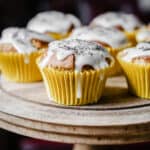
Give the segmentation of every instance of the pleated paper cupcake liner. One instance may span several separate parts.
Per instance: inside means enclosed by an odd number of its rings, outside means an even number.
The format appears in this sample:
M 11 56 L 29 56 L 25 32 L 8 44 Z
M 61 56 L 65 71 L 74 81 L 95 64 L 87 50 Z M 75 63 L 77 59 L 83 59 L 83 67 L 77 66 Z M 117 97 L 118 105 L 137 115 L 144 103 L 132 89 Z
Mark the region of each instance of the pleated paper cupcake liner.
M 124 31 L 126 32 L 124 32 L 127 37 L 134 47 L 137 43 L 136 40 L 136 36 L 137 30 L 134 31 L 130 32 Z
M 78 73 L 73 71 L 61 71 L 48 67 L 47 67 L 43 69 L 40 69 L 42 74 L 48 95 L 53 99 L 56 103 L 64 105 L 83 105 L 88 104 L 97 103 L 101 97 L 104 87 L 106 79 L 106 73 L 107 71 L 105 69 L 97 71 L 96 70 L 92 71 L 86 71 Z
M 114 76 L 122 75 L 123 73 L 122 69 L 116 57 L 117 57 L 117 54 L 121 51 L 127 48 L 132 47 L 132 43 L 128 43 L 130 44 L 124 46 L 124 47 L 117 48 L 113 48 L 109 47 L 107 49 L 109 52 L 113 57 L 115 61 L 114 62 L 113 68 L 112 66 L 109 72 L 108 71 L 108 76 L 111 76 L 109 77 Z
M 32 53 L 29 55 L 22 54 L 11 52 L 0 52 L 0 62 L 1 66 L 2 74 L 8 81 L 19 82 L 33 82 L 42 80 L 42 77 L 38 68 L 35 61 L 38 56 L 40 56 L 41 52 L 40 50 L 40 52 L 36 52 Z
M 49 32 L 48 35 L 53 38 L 57 40 L 61 40 L 67 38 L 70 34 L 70 32 L 62 34 L 60 33 Z
M 139 97 L 144 98 L 150 99 L 150 77 L 149 79 L 150 75 L 150 65 L 146 65 L 144 66 L 136 64 L 130 62 L 126 62 L 122 60 L 121 59 L 118 55 L 118 59 L 123 69 L 124 70 L 128 85 L 129 91 L 133 94 Z

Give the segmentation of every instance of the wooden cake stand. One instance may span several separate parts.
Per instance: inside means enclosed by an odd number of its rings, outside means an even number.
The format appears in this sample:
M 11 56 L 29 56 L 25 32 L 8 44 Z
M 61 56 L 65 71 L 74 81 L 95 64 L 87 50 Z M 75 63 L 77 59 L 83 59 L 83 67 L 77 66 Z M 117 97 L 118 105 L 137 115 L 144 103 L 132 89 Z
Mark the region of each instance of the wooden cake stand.
M 11 83 L 1 79 L 0 84 L 0 127 L 7 130 L 20 134 L 27 136 L 41 139 L 46 140 L 62 142 L 68 143 L 72 143 L 76 144 L 74 149 L 79 150 L 86 150 L 97 149 L 97 147 L 91 145 L 115 145 L 135 143 L 145 142 L 150 141 L 150 101 L 141 99 L 130 95 L 128 93 L 126 82 L 124 77 L 115 77 L 108 80 L 106 88 L 103 96 L 99 103 L 99 104 L 85 106 L 69 107 L 58 105 L 49 100 L 48 100 L 46 92 L 43 83 L 21 84 Z

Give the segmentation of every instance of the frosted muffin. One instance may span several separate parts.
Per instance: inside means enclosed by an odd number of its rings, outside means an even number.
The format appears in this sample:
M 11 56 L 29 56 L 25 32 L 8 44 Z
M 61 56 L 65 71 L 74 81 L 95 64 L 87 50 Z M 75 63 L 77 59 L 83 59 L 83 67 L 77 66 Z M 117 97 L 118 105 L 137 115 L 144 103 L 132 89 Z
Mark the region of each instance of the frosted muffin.
M 136 35 L 136 39 L 137 43 L 142 42 L 150 42 L 150 25 L 144 27 L 140 29 L 139 29 Z
M 60 104 L 67 105 L 82 105 L 94 103 L 97 103 L 101 96 L 103 91 L 107 75 L 107 72 L 113 63 L 113 59 L 105 49 L 96 43 L 87 41 L 79 40 L 64 40 L 60 41 L 55 41 L 49 44 L 49 48 L 47 53 L 43 56 L 38 59 L 37 62 L 42 74 L 47 91 L 49 97 L 52 97 L 54 101 Z
M 12 37 L 15 33 L 16 32 L 21 28 L 15 27 L 9 27 L 7 28 L 6 28 L 2 31 L 0 40 L 0 44 L 3 43 L 11 43 L 12 39 Z
M 127 49 L 122 52 L 121 51 L 118 55 L 118 59 L 125 73 L 127 80 L 130 93 L 131 92 L 135 95 L 144 98 L 150 98 L 150 78 L 149 80 L 150 74 L 150 43 L 140 43 L 135 47 Z
M 81 24 L 78 18 L 71 14 L 65 14 L 61 12 L 53 11 L 45 11 L 47 12 L 43 12 L 39 13 L 28 22 L 27 27 L 29 29 L 38 32 L 42 33 L 46 33 L 46 34 L 51 36 L 56 39 L 62 39 L 68 37 L 71 32 L 74 28 L 79 27 Z
M 132 42 L 131 44 L 128 39 L 124 34 L 124 33 L 114 28 L 108 28 L 100 26 L 98 27 L 84 27 L 75 29 L 70 37 L 72 39 L 78 39 L 90 41 L 94 41 L 100 44 L 106 48 L 114 57 L 116 61 L 115 60 L 114 68 L 113 66 L 111 73 L 110 71 L 110 75 L 117 75 L 121 73 L 121 68 L 119 64 L 116 59 L 116 56 L 118 52 L 124 49 L 132 46 Z
M 52 41 L 53 39 L 46 35 L 38 33 L 24 29 L 14 28 L 7 28 L 2 32 L 2 36 L 0 42 L 0 66 L 2 71 L 2 75 L 8 80 L 10 81 L 21 82 L 31 82 L 38 81 L 42 79 L 41 75 L 35 62 L 36 58 L 41 55 L 42 52 L 48 47 L 48 43 Z
M 136 30 L 140 28 L 142 24 L 141 22 L 135 15 L 131 14 L 124 13 L 118 12 L 108 12 L 106 13 L 105 13 L 96 17 L 91 23 L 91 26 L 98 26 L 111 27 L 115 27 L 120 30 L 124 32 L 131 42 L 133 42 L 133 44 L 136 44 L 135 36 Z

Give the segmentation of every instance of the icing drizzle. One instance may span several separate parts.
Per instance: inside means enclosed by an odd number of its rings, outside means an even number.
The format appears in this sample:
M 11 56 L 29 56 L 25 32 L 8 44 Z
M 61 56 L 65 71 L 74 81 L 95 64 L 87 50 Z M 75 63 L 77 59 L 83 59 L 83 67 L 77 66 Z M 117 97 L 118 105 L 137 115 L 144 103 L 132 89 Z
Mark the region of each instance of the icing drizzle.
M 84 27 L 78 28 L 74 30 L 72 36 L 69 38 L 77 39 L 93 41 L 98 41 L 103 42 L 109 45 L 114 48 L 123 47 L 121 46 L 127 45 L 128 41 L 128 40 L 124 34 L 124 33 L 114 28 L 107 28 L 100 26 L 102 27 Z
M 19 29 L 18 27 L 7 27 L 9 28 L 5 28 L 2 32 L 1 36 L 0 43 L 12 43 L 12 38 L 13 34 L 17 32 Z
M 73 25 L 75 27 L 79 27 L 81 24 L 78 18 L 70 14 L 65 14 L 61 12 L 53 11 L 47 11 L 39 13 L 28 22 L 27 27 L 28 29 L 42 33 L 48 32 L 65 33 L 67 32 L 69 28 Z
M 48 36 L 44 34 L 39 33 L 32 31 L 22 28 L 12 27 L 11 27 L 4 29 L 2 32 L 2 34 L 0 42 L 3 43 L 9 43 L 13 45 L 17 51 L 17 52 L 27 54 L 33 53 L 31 52 L 38 50 L 32 45 L 31 41 L 32 39 L 36 39 L 40 40 L 44 42 L 48 42 L 48 43 L 54 40 Z
M 9 27 L 11 28 L 5 28 L 7 29 L 3 30 L 2 35 L 0 42 L 3 43 L 8 43 L 13 45 L 13 46 L 17 51 L 19 53 L 25 54 L 24 57 L 24 62 L 25 64 L 29 64 L 30 62 L 29 58 L 29 54 L 35 51 L 37 51 L 37 47 L 36 49 L 32 44 L 31 40 L 33 39 L 37 39 L 42 41 L 44 42 L 48 42 L 48 43 L 52 41 L 53 41 L 53 39 L 46 35 L 45 34 L 37 33 L 36 32 L 21 28 Z
M 47 66 L 48 64 L 48 62 L 53 54 L 55 53 L 58 60 L 62 60 L 68 56 L 72 54 L 76 55 L 75 56 L 75 71 L 81 71 L 82 67 L 85 65 L 89 65 L 93 67 L 94 69 L 98 69 L 108 67 L 109 65 L 106 60 L 106 58 L 112 58 L 106 50 L 98 44 L 94 42 L 87 41 L 75 39 L 66 39 L 68 40 L 56 41 L 52 42 L 49 44 L 48 55 L 40 62 L 40 66 L 43 67 Z
M 105 13 L 96 17 L 92 22 L 91 24 L 96 25 L 100 26 L 99 25 L 106 27 L 112 27 L 120 25 L 121 26 L 127 31 L 133 31 L 136 27 L 140 27 L 142 23 L 139 20 L 135 15 L 131 14 L 122 13 L 120 12 L 121 13 L 117 12 L 109 12 Z
M 139 57 L 142 56 L 150 56 L 150 43 L 139 43 L 136 47 L 130 48 L 127 49 L 120 53 L 123 54 L 122 57 L 122 59 L 128 62 L 131 62 L 133 58 Z
M 46 42 L 50 43 L 49 42 L 53 41 L 53 39 L 46 35 L 38 33 L 25 29 L 19 29 L 18 31 L 13 34 L 12 39 L 12 43 L 13 45 L 19 53 L 28 54 L 32 53 L 33 52 L 38 50 L 32 45 L 31 41 L 32 39 L 36 39 Z

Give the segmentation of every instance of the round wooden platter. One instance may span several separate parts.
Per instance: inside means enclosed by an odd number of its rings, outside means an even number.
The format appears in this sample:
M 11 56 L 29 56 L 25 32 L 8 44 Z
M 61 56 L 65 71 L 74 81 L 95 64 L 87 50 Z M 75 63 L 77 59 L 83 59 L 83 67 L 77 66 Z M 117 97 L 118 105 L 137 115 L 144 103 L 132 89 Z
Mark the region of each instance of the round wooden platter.
M 133 96 L 128 93 L 125 77 L 121 76 L 108 79 L 104 94 L 98 104 L 83 106 L 63 106 L 55 104 L 53 101 L 48 99 L 44 86 L 42 82 L 38 83 L 26 84 L 12 83 L 8 82 L 3 79 L 0 80 L 0 127 L 7 130 L 20 134 L 40 139 L 70 143 L 88 144 L 95 145 L 104 145 L 137 143 L 142 142 L 150 141 L 150 100 L 146 100 L 138 98 Z

